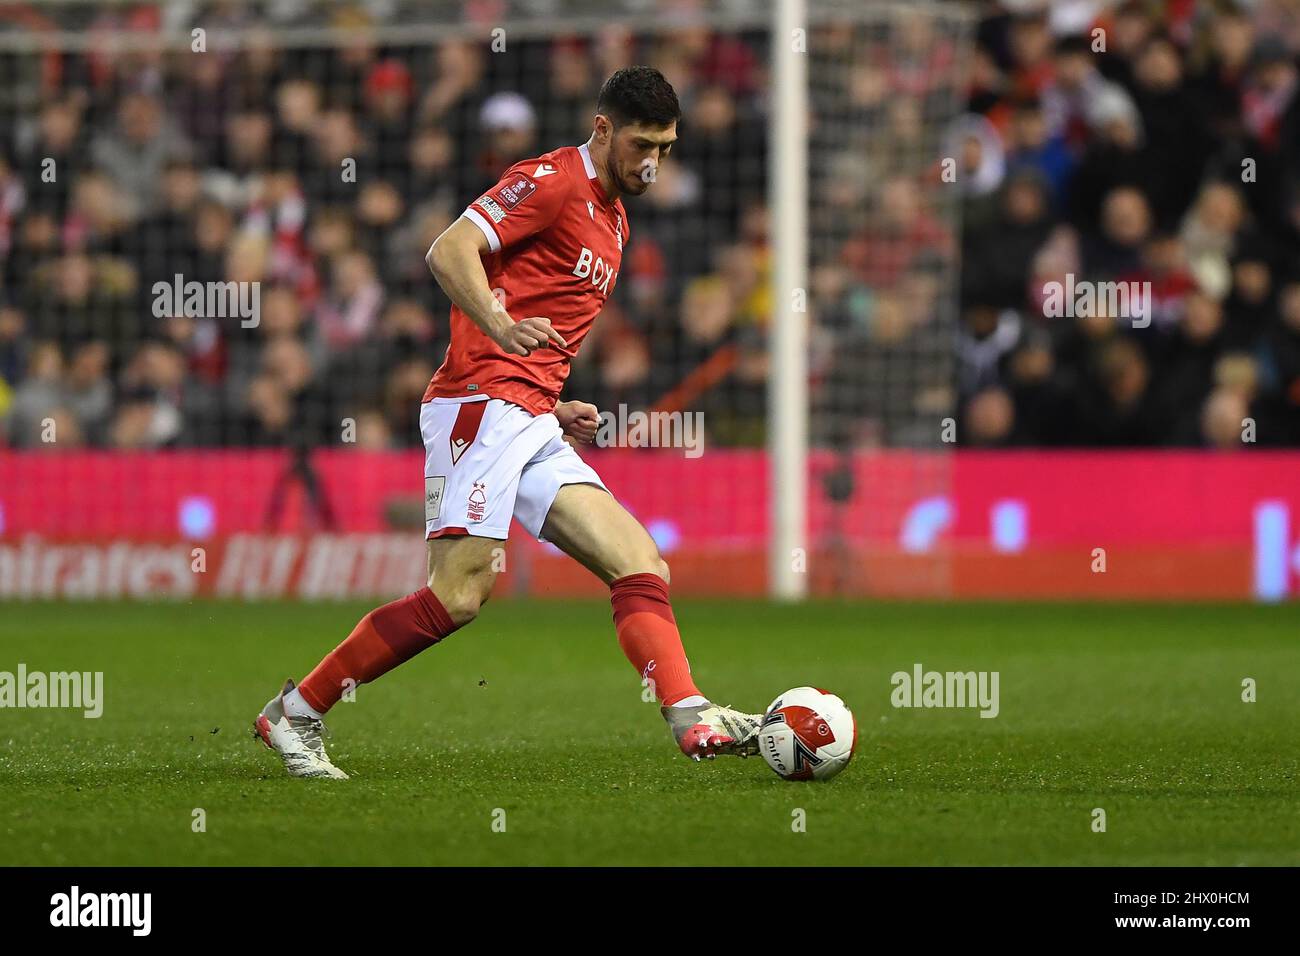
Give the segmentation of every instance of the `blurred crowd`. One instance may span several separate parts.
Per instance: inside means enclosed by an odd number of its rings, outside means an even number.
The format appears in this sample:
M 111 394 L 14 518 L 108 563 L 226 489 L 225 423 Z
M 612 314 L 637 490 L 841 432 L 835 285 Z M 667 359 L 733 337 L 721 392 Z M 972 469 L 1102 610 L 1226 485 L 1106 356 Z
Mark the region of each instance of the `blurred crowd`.
M 613 25 L 586 36 L 511 39 L 504 54 L 482 41 L 400 45 L 373 40 L 374 10 L 333 7 L 330 22 L 344 42 L 330 46 L 280 45 L 237 3 L 202 9 L 198 23 L 249 29 L 239 49 L 122 51 L 97 43 L 82 52 L 5 54 L 0 181 L 0 444 L 37 448 L 53 422 L 59 447 L 262 445 L 418 446 L 418 402 L 447 345 L 448 304 L 422 261 L 430 242 L 514 160 L 585 141 L 600 80 L 623 64 L 653 63 L 676 85 L 685 113 L 679 145 L 647 196 L 630 203 L 631 235 L 615 293 L 575 364 L 566 398 L 703 412 L 712 444 L 761 444 L 765 433 L 770 260 L 767 200 L 768 36 L 682 26 L 640 35 Z M 1240 445 L 1241 419 L 1255 418 L 1259 444 L 1300 444 L 1300 111 L 1297 93 L 1300 8 L 1290 0 L 1231 3 L 979 3 L 973 54 L 922 8 L 874 29 L 815 27 L 807 42 L 815 63 L 810 150 L 813 256 L 809 293 L 816 441 L 847 446 L 933 442 L 943 416 L 955 416 L 961 442 L 982 445 Z M 1041 288 L 1065 277 L 1152 282 L 1151 325 L 1137 329 L 1114 315 L 1046 318 Z M 259 322 L 158 310 L 154 284 L 183 281 L 260 283 Z M 84 31 L 148 33 L 161 27 L 161 8 L 141 4 L 97 12 Z
M 1300 3 L 1124 3 L 1099 18 L 1070 16 L 1086 4 L 1062 4 L 1049 15 L 1013 10 L 985 19 L 979 29 L 967 113 L 951 133 L 963 196 L 961 306 L 958 381 L 963 441 L 983 445 L 1168 446 L 1300 445 L 1300 102 L 1296 63 L 1300 44 Z M 1113 315 L 1102 306 L 1075 317 L 1048 318 L 1043 289 L 1069 281 L 1149 283 L 1150 301 L 1143 315 Z

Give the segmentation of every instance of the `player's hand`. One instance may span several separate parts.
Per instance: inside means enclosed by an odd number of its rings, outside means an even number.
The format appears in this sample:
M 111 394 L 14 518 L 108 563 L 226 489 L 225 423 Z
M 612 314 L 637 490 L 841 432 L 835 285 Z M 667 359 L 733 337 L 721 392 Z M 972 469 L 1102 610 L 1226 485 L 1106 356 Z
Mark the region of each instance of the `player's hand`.
M 560 347 L 567 347 L 567 342 L 559 333 L 554 330 L 549 320 L 544 317 L 528 317 L 515 323 L 504 331 L 498 340 L 500 347 L 508 354 L 527 356 L 535 349 L 552 346 L 552 342 Z
M 554 413 L 560 424 L 566 438 L 573 438 L 575 442 L 590 444 L 594 441 L 600 422 L 599 412 L 596 406 L 584 402 L 573 401 L 557 403 Z

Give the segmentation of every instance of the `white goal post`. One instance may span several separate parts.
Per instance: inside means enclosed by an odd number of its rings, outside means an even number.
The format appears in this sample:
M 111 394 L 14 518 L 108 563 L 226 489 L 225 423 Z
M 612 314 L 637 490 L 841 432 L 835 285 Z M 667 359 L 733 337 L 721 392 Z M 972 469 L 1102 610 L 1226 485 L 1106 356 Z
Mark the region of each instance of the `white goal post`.
M 806 0 L 787 0 L 774 4 L 772 36 L 772 107 L 770 115 L 771 197 L 774 296 L 770 338 L 769 425 L 770 472 L 769 479 L 769 592 L 778 600 L 797 600 L 806 596 L 808 576 L 795 559 L 801 548 L 806 559 L 809 390 L 807 356 L 807 276 L 808 272 L 807 161 L 808 82 Z

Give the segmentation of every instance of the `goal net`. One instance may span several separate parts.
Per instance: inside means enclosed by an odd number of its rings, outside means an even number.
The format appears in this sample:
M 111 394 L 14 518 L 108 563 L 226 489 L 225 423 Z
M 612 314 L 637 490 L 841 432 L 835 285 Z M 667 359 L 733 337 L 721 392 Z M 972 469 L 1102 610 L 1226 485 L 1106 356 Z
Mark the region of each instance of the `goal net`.
M 948 135 L 965 102 L 964 74 L 972 24 L 966 12 L 951 5 L 919 3 L 874 6 L 812 0 L 808 72 L 811 121 L 808 164 L 810 348 L 809 529 L 818 551 L 810 589 L 819 594 L 942 595 L 949 592 L 951 564 L 940 535 L 952 519 L 949 447 L 955 436 L 954 347 L 957 325 L 959 201 Z

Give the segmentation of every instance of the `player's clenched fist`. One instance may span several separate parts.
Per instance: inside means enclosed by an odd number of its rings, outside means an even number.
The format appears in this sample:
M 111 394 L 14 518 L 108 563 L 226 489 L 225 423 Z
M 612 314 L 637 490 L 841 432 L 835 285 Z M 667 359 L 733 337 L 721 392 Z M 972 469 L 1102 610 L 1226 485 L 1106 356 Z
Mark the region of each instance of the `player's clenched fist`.
M 591 444 L 594 440 L 600 424 L 599 410 L 592 404 L 578 401 L 558 402 L 554 409 L 554 413 L 559 422 L 565 437 L 584 444 Z
M 552 342 L 561 347 L 567 347 L 567 341 L 554 329 L 546 317 L 535 316 L 522 319 L 506 329 L 497 340 L 502 349 L 509 354 L 528 356 L 534 349 L 549 347 Z

